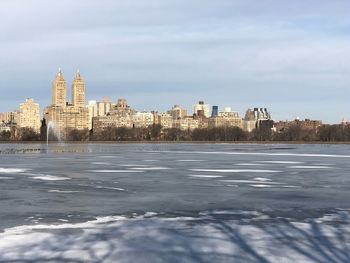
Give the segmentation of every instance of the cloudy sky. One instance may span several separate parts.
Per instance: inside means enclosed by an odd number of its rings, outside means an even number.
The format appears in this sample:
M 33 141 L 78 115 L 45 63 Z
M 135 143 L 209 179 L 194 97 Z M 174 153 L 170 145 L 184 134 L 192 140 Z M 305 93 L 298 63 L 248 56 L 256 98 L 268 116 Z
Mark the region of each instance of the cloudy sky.
M 274 119 L 290 119 L 295 117 L 321 119 L 327 122 L 339 122 L 343 116 L 350 119 L 350 1 L 346 0 L 136 0 L 126 1 L 104 0 L 0 0 L 0 111 L 12 110 L 27 97 L 32 97 L 39 102 L 42 108 L 51 102 L 51 82 L 60 67 L 69 85 L 78 68 L 87 84 L 87 99 L 99 100 L 105 95 L 114 100 L 121 96 L 127 98 L 131 106 L 140 110 L 165 110 L 178 103 L 188 108 L 198 100 L 203 100 L 212 105 L 229 106 L 243 114 L 248 107 L 268 107 Z

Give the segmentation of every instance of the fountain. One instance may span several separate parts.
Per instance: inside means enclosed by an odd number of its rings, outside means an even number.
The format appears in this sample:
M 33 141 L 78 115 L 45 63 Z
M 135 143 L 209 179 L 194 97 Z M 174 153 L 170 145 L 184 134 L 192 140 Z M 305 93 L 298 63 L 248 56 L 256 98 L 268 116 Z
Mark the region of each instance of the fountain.
M 47 129 L 46 136 L 47 134 L 46 138 L 47 136 L 46 140 L 47 146 L 49 145 L 49 141 L 50 131 L 57 137 L 56 135 L 55 126 L 53 122 L 51 121 L 49 121 L 47 125 Z M 60 138 L 60 134 L 58 134 L 58 141 Z

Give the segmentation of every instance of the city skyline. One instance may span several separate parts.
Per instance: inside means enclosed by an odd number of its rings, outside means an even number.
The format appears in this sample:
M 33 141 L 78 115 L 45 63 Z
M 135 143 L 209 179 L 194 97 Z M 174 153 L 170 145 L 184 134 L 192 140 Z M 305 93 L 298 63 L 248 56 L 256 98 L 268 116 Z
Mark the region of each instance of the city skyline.
M 2 51 L 0 57 L 0 88 L 5 91 L 1 96 L 0 111 L 11 111 L 28 97 L 32 97 L 43 107 L 50 104 L 50 83 L 59 66 L 67 76 L 73 76 L 78 68 L 83 72 L 87 87 L 87 100 L 101 100 L 104 95 L 114 101 L 120 97 L 127 98 L 131 105 L 136 105 L 138 109 L 165 111 L 175 104 L 179 104 L 188 109 L 200 99 L 212 105 L 228 106 L 243 115 L 246 108 L 267 106 L 276 120 L 299 118 L 321 119 L 327 123 L 339 123 L 343 117 L 349 119 L 348 105 L 350 78 L 346 71 L 350 66 L 350 41 L 347 31 L 350 21 L 348 14 L 350 3 L 342 1 L 309 1 L 302 3 L 283 3 L 271 0 L 264 4 L 258 1 L 188 1 L 137 1 L 133 3 L 117 3 L 107 0 L 103 6 L 94 0 L 70 2 L 64 1 L 51 3 L 41 0 L 34 0 L 29 3 L 15 0 L 0 2 L 0 47 Z
M 118 96 L 117 99 L 112 99 L 108 96 L 101 95 L 99 98 L 90 99 L 86 99 L 86 90 L 85 77 L 82 77 L 79 69 L 76 70 L 71 81 L 67 81 L 61 68 L 58 68 L 52 82 L 50 101 L 47 105 L 42 105 L 39 112 L 41 119 L 48 119 L 44 117 L 47 114 L 46 109 L 52 106 L 57 107 L 71 107 L 71 106 L 88 109 L 92 104 L 101 103 L 108 103 L 111 105 L 117 105 L 122 100 L 126 99 Z M 197 110 L 204 110 L 204 116 L 207 117 L 213 116 L 213 112 L 234 112 L 238 114 L 237 117 L 244 119 L 244 115 L 250 110 L 255 109 L 267 109 L 267 107 L 263 105 L 254 105 L 244 109 L 233 108 L 229 105 L 212 104 L 205 102 L 206 109 L 203 109 L 200 104 L 204 104 L 204 100 L 193 101 L 192 105 L 188 107 L 180 107 L 188 112 L 187 116 L 193 116 L 197 114 Z M 159 110 L 156 106 L 150 109 L 140 109 L 137 105 L 133 105 L 135 112 L 152 112 L 160 114 L 167 113 L 171 108 L 183 106 L 180 101 L 175 103 L 163 110 Z M 267 112 L 272 120 L 281 122 L 286 121 L 291 121 L 303 119 L 308 120 L 313 119 L 308 116 L 301 118 L 298 116 L 282 119 L 271 118 L 271 111 Z M 336 124 L 348 122 L 347 118 L 343 117 L 340 122 L 332 123 L 325 122 L 321 118 L 317 120 L 328 124 Z M 14 107 L 11 111 L 0 111 L 2 114 L 19 112 L 21 111 Z M 26 102 L 35 100 L 37 105 L 41 105 L 35 98 L 29 96 L 25 100 Z M 71 91 L 70 93 L 67 87 L 71 85 Z M 23 99 L 19 104 L 20 108 L 23 103 Z M 57 80 L 59 84 L 57 87 Z M 109 112 L 105 112 L 106 115 Z

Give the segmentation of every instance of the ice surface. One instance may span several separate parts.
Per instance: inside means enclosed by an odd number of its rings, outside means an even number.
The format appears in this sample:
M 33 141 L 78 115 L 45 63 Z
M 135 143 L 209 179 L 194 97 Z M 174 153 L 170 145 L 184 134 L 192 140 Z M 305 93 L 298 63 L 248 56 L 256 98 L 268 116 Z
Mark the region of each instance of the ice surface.
M 280 156 L 305 157 L 336 158 L 350 158 L 350 155 L 328 154 L 320 154 L 298 153 L 289 153 L 287 152 L 283 153 L 275 152 L 277 153 L 257 152 L 228 152 L 212 151 L 206 152 L 208 151 L 148 151 L 151 153 L 158 153 L 189 154 L 203 154 L 208 155 L 206 154 L 213 155 L 242 155 L 263 156 Z

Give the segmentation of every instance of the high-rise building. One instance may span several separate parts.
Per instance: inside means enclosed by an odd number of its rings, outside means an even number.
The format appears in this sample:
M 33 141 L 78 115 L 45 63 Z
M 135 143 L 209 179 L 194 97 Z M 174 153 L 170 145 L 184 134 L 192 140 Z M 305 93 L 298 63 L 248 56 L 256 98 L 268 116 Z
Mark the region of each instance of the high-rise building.
M 52 106 L 54 106 L 65 107 L 67 102 L 67 86 L 62 73 L 60 69 L 59 71 L 56 75 L 55 79 L 52 84 Z
M 41 123 L 40 120 L 40 109 L 39 104 L 34 102 L 35 101 L 32 98 L 26 99 L 26 102 L 20 104 L 18 123 L 17 123 L 19 128 L 32 128 L 35 132 L 39 132 Z
M 89 111 L 85 104 L 85 84 L 79 72 L 76 74 L 72 84 L 72 96 L 73 103 L 71 104 L 67 103 L 67 97 L 66 99 L 67 90 L 67 86 L 62 73 L 60 69 L 52 85 L 52 104 L 44 109 L 44 117 L 48 125 L 51 123 L 53 124 L 56 134 L 58 134 L 62 137 L 66 135 L 70 131 L 75 129 L 80 130 L 87 129 L 89 126 L 88 117 L 89 119 Z
M 215 117 L 218 116 L 218 106 L 212 106 L 212 113 L 211 117 Z
M 198 104 L 193 105 L 193 114 L 197 116 L 199 111 L 203 111 L 204 117 L 209 118 L 210 114 L 209 116 L 210 107 L 209 104 L 204 104 L 204 101 L 199 101 Z
M 76 74 L 72 83 L 72 104 L 76 107 L 85 107 L 85 84 L 81 77 L 79 70 Z

